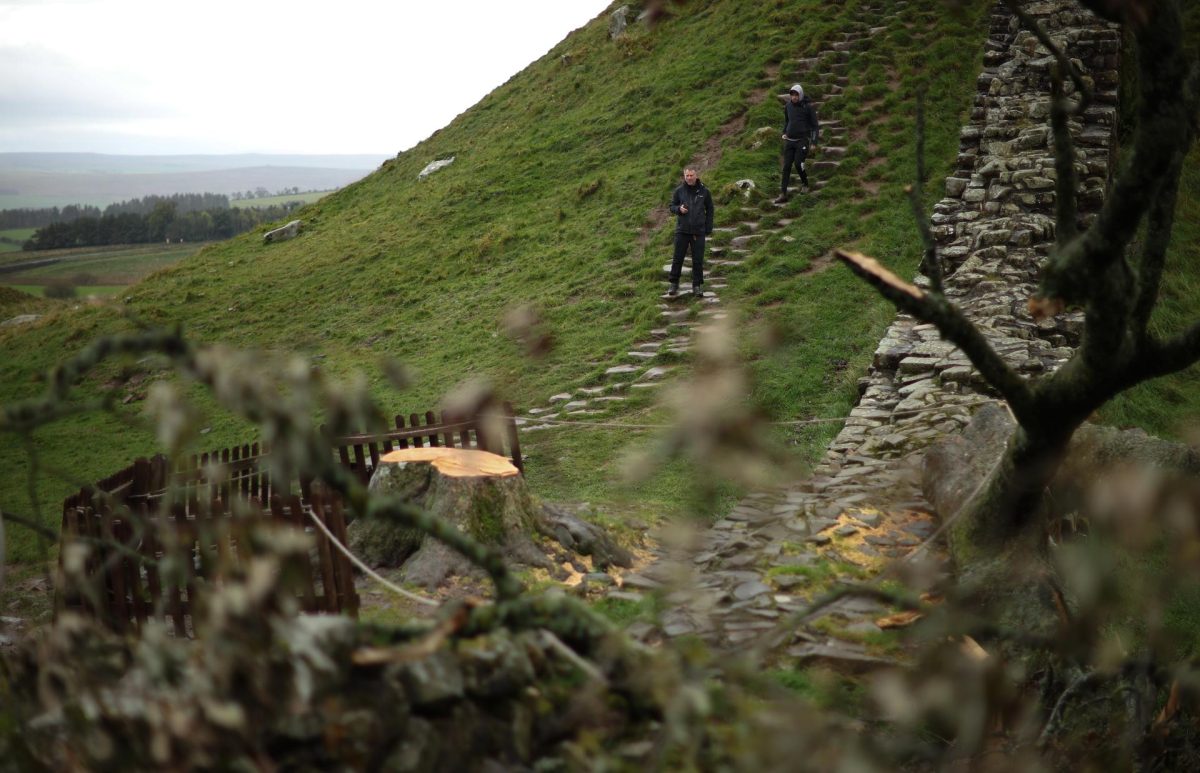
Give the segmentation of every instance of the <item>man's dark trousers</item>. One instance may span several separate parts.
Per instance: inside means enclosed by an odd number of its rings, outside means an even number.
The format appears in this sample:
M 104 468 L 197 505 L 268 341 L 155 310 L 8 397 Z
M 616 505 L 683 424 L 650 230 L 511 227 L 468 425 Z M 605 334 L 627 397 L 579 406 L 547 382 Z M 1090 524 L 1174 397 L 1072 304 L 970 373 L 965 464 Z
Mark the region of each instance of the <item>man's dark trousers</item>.
M 679 284 L 685 255 L 690 244 L 693 259 L 692 274 L 692 285 L 697 287 L 703 284 L 703 258 L 705 242 L 705 236 L 700 234 L 693 234 L 679 232 L 675 233 L 674 255 L 668 281 L 674 284 Z
M 792 140 L 786 140 L 784 148 L 784 156 L 782 172 L 782 194 L 787 194 L 790 180 L 791 170 L 794 165 L 799 174 L 802 184 L 807 187 L 809 183 L 808 177 L 803 165 L 809 149 L 808 144 L 800 141 Z

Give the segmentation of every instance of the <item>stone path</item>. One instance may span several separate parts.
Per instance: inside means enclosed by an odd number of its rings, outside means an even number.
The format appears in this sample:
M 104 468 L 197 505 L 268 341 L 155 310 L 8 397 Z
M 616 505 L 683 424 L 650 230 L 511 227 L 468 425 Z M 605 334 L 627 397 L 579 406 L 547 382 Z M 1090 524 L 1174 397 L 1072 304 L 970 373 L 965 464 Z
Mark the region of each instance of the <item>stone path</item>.
M 924 449 L 939 438 L 961 430 L 978 406 L 995 398 L 962 353 L 942 340 L 934 328 L 899 314 L 876 350 L 872 367 L 860 383 L 861 398 L 811 478 L 778 491 L 751 493 L 695 543 L 672 554 L 660 548 L 658 560 L 639 573 L 624 576 L 618 599 L 650 590 L 664 593 L 668 606 L 660 627 L 636 626 L 633 632 L 647 638 L 699 635 L 717 647 L 735 649 L 758 639 L 788 613 L 801 608 L 834 574 L 841 579 L 872 578 L 935 534 L 935 520 L 919 488 L 919 469 Z M 970 123 L 962 129 L 957 171 L 946 180 L 946 197 L 936 205 L 933 221 L 947 272 L 944 292 L 966 312 L 1009 363 L 1028 375 L 1052 371 L 1071 355 L 1082 323 L 1077 315 L 1038 325 L 1027 314 L 1025 304 L 1053 238 L 1053 160 L 1047 128 L 1049 54 L 998 4 L 993 13 L 985 63 Z M 1119 32 L 1082 11 L 1074 1 L 1058 0 L 1028 6 L 1057 41 L 1068 41 L 1096 85 L 1096 102 L 1073 128 L 1085 173 L 1080 182 L 1082 220 L 1089 221 L 1102 203 L 1109 161 L 1114 153 Z M 887 611 L 874 602 L 846 600 L 810 619 L 784 643 L 783 653 L 799 662 L 819 660 L 852 670 L 879 663 L 878 617 Z M 951 571 L 944 552 L 935 541 L 922 555 L 935 573 Z

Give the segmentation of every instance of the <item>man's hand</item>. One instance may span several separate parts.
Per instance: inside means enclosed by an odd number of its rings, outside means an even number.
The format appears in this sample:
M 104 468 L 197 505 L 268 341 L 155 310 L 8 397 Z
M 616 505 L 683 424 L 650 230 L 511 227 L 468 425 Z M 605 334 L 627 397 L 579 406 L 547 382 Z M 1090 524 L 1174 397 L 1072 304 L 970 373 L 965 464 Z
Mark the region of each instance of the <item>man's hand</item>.
M 786 141 L 789 139 L 785 132 L 784 134 L 781 135 L 782 140 Z
M 689 211 L 686 205 L 680 205 L 679 207 L 679 211 L 681 214 L 685 214 Z

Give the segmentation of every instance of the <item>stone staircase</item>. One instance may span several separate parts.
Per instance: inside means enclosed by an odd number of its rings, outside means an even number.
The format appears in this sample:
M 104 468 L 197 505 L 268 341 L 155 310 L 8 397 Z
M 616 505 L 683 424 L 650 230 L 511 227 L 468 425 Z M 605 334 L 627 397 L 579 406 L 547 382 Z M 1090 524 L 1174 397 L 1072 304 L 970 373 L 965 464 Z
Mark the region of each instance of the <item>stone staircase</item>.
M 692 256 L 685 257 L 679 297 L 669 297 L 664 290 L 659 303 L 661 326 L 652 330 L 650 338 L 633 343 L 621 362 L 613 364 L 604 371 L 605 384 L 574 388 L 551 396 L 545 404 L 532 408 L 516 420 L 524 433 L 553 430 L 559 421 L 598 420 L 616 417 L 631 390 L 653 389 L 664 383 L 665 377 L 678 373 L 678 361 L 690 352 L 694 336 L 708 323 L 726 318 L 721 295 L 746 259 L 773 234 L 787 235 L 797 220 L 793 217 L 776 218 L 769 226 L 762 220 L 767 211 L 735 202 L 731 205 L 737 214 L 733 222 L 715 228 L 706 250 L 704 264 L 705 280 L 703 297 L 693 301 L 687 291 L 693 271 Z M 794 71 L 784 76 L 785 87 L 797 79 L 818 98 L 813 100 L 821 122 L 822 145 L 817 159 L 806 162 L 812 185 L 810 194 L 800 194 L 799 186 L 791 186 L 790 193 L 816 196 L 840 165 L 846 151 L 847 130 L 838 116 L 838 101 L 850 79 L 846 72 L 852 51 L 863 47 L 872 35 L 887 29 L 883 27 L 841 33 L 831 47 L 814 57 L 794 61 Z M 790 207 L 784 214 L 797 210 L 795 204 L 770 204 L 772 212 Z M 670 261 L 662 266 L 664 282 L 670 271 Z M 788 95 L 784 91 L 776 95 L 781 105 Z

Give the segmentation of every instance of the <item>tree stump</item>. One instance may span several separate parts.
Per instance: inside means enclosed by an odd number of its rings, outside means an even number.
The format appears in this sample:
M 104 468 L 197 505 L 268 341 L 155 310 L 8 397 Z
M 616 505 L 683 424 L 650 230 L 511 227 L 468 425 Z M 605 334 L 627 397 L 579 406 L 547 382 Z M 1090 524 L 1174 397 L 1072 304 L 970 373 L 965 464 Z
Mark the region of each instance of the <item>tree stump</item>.
M 522 563 L 549 568 L 551 564 L 530 537 L 538 531 L 540 515 L 529 494 L 524 478 L 508 459 L 488 451 L 444 447 L 400 449 L 383 456 L 369 483 L 370 492 L 391 494 L 418 505 L 482 543 L 499 548 L 506 557 Z M 376 565 L 403 565 L 405 580 L 433 588 L 450 575 L 482 575 L 478 568 L 448 546 L 415 531 L 387 523 L 356 523 L 355 549 Z

